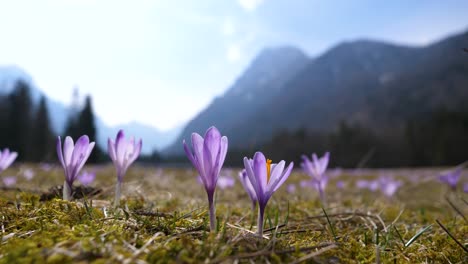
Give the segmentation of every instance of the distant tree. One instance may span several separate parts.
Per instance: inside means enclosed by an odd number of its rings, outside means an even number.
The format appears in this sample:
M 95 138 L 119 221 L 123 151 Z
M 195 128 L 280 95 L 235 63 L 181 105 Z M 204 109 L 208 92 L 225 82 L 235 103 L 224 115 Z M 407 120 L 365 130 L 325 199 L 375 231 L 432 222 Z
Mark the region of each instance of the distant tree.
M 78 116 L 77 122 L 77 126 L 76 130 L 80 136 L 83 135 L 88 135 L 91 141 L 96 141 L 97 135 L 97 131 L 95 123 L 95 119 L 93 111 L 92 102 L 91 96 L 86 96 L 86 97 L 84 106 Z M 96 145 L 88 161 L 92 163 L 95 163 L 99 161 L 99 157 L 101 156 L 102 152 L 97 145 Z
M 69 136 L 73 138 L 74 139 L 76 139 L 81 136 L 78 121 L 79 115 L 81 110 L 80 101 L 79 91 L 77 87 L 75 87 L 73 91 L 72 98 L 72 102 L 71 106 L 69 110 L 67 122 L 65 126 L 65 136 Z
M 377 144 L 375 136 L 370 130 L 358 125 L 352 125 L 342 121 L 335 133 L 332 133 L 329 137 L 329 149 L 333 155 L 333 160 L 340 166 L 353 168 L 359 166 L 372 166 L 371 161 L 372 156 Z
M 4 129 L 0 129 L 0 149 L 2 149 L 5 147 L 9 146 L 10 140 L 8 139 L 9 133 L 9 123 L 10 119 L 9 115 L 10 107 L 10 101 L 9 101 L 7 96 L 0 96 L 0 123 Z
M 25 161 L 31 159 L 30 150 L 32 149 L 30 137 L 32 130 L 31 122 L 32 104 L 30 94 L 30 89 L 28 84 L 22 80 L 16 82 L 13 92 L 10 97 L 11 106 L 9 116 L 9 124 L 7 127 L 8 133 L 9 147 L 19 153 L 18 160 Z
M 78 92 L 76 87 L 73 93 L 72 104 L 66 126 L 65 131 L 65 136 L 69 136 L 76 140 L 83 135 L 87 135 L 91 141 L 96 142 L 97 135 L 97 131 L 95 123 L 95 119 L 92 104 L 92 99 L 90 95 L 86 96 L 83 107 L 80 107 L 80 100 Z M 94 163 L 105 160 L 105 155 L 100 148 L 96 144 L 91 155 L 87 162 Z
M 50 122 L 46 99 L 43 95 L 35 114 L 35 118 L 33 124 L 33 128 L 34 132 L 32 136 L 33 144 L 34 148 L 31 151 L 33 161 L 39 162 L 42 161 L 49 160 L 52 158 L 52 154 L 54 150 L 53 145 L 53 134 L 50 126 Z
M 413 120 L 408 122 L 406 128 L 406 144 L 410 147 L 411 161 L 411 165 L 416 166 L 430 166 L 453 165 L 461 163 L 468 159 L 468 113 L 462 112 L 452 112 L 441 109 L 427 115 L 426 119 Z

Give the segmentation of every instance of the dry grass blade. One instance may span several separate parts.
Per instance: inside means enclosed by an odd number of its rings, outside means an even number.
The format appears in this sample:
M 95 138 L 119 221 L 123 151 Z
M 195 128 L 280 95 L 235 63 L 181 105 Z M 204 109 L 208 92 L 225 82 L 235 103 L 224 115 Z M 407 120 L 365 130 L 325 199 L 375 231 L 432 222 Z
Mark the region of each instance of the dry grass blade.
M 449 236 L 450 237 L 467 253 L 468 253 L 468 249 L 459 242 L 449 231 L 439 220 L 436 220 L 436 221 L 438 224 Z
M 315 252 L 310 253 L 293 262 L 290 263 L 295 264 L 296 264 L 304 262 L 312 258 L 314 258 L 328 251 L 337 247 L 338 246 L 334 244 L 321 249 Z
M 335 243 L 324 243 L 317 246 L 308 247 L 300 248 L 294 248 L 283 250 L 277 250 L 279 251 L 271 250 L 261 250 L 256 252 L 240 254 L 219 259 L 211 261 L 210 263 L 221 263 L 226 261 L 230 259 L 238 260 L 241 259 L 250 259 L 263 256 L 268 256 L 274 254 L 280 255 L 293 253 L 296 252 L 307 252 L 312 250 L 321 249 L 322 249 L 333 246 L 336 247 L 339 245 Z M 319 251 L 314 252 L 315 253 Z
M 446 196 L 445 198 L 448 203 L 454 210 L 455 211 L 466 221 L 464 222 L 468 222 L 468 220 L 462 212 L 455 206 L 449 198 L 449 197 Z
M 143 246 L 136 251 L 134 253 L 131 258 L 125 260 L 124 263 L 124 264 L 133 263 L 140 254 L 144 252 L 147 248 L 156 238 L 160 236 L 164 236 L 165 234 L 161 232 L 157 232 L 159 233 L 154 234 Z

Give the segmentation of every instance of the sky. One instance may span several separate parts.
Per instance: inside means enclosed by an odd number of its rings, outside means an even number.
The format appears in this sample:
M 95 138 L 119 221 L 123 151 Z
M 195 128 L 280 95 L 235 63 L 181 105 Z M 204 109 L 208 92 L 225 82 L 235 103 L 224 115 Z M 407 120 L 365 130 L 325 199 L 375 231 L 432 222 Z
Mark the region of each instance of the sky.
M 313 58 L 339 42 L 367 38 L 414 46 L 425 45 L 449 35 L 468 29 L 468 1 L 441 0 L 398 0 L 386 1 L 364 0 L 167 0 L 152 1 L 148 0 L 22 0 L 8 1 L 0 0 L 0 65 L 17 65 L 29 73 L 37 85 L 50 97 L 66 104 L 71 104 L 73 87 L 78 87 L 81 94 L 91 94 L 96 112 L 109 126 L 137 121 L 163 130 L 167 130 L 185 123 L 206 107 L 215 97 L 223 94 L 263 48 L 287 45 L 297 46 Z

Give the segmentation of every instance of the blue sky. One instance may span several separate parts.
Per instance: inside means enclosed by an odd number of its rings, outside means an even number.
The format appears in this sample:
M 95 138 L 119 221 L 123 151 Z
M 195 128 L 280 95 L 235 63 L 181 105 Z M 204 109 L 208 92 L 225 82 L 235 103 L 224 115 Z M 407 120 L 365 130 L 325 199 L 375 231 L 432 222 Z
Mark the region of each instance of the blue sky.
M 368 38 L 410 45 L 423 45 L 451 34 L 468 29 L 468 1 L 437 1 L 311 0 L 162 0 L 158 1 L 142 0 L 126 1 L 112 0 L 17 0 L 13 1 L 0 1 L 0 65 L 16 64 L 31 74 L 37 85 L 50 97 L 69 104 L 73 87 L 78 84 L 81 93 L 92 93 L 97 114 L 108 124 L 115 125 L 132 121 L 139 121 L 161 129 L 168 129 L 188 121 L 209 104 L 213 97 L 220 95 L 230 86 L 258 52 L 265 47 L 285 45 L 295 45 L 311 56 L 315 56 L 341 41 Z

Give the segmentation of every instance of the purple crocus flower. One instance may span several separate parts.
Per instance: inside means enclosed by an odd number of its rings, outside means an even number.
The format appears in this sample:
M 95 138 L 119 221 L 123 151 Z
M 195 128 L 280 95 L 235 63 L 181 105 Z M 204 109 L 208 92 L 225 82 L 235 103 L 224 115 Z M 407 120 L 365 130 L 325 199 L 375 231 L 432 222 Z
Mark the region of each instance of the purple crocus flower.
M 369 188 L 369 181 L 365 180 L 357 180 L 356 183 L 356 187 L 360 189 L 365 189 Z
M 49 171 L 53 168 L 52 164 L 46 163 L 41 163 L 40 166 L 40 168 L 44 171 L 48 172 Z
M 235 183 L 235 181 L 232 177 L 228 176 L 219 176 L 218 180 L 218 184 L 219 188 L 224 189 L 231 187 L 233 187 Z
M 447 184 L 451 189 L 455 191 L 456 189 L 457 184 L 461 176 L 462 170 L 462 166 L 460 166 L 454 170 L 447 172 L 439 176 L 439 180 L 442 182 Z
M 463 189 L 464 193 L 468 193 L 468 182 L 467 182 L 463 185 Z
M 264 211 L 269 200 L 275 191 L 284 183 L 291 173 L 293 166 L 293 162 L 291 162 L 285 170 L 285 161 L 283 160 L 276 164 L 271 164 L 272 160 L 267 160 L 262 152 L 256 152 L 252 160 L 251 160 L 244 156 L 244 165 L 249 179 L 255 191 L 259 207 L 258 216 L 258 235 L 263 236 L 263 227 Z
M 87 186 L 88 186 L 95 180 L 96 174 L 97 173 L 85 171 L 78 176 L 78 181 L 80 181 L 82 185 Z
M 379 180 L 380 189 L 383 193 L 384 195 L 388 197 L 392 197 L 398 189 L 402 184 L 402 182 L 401 181 L 397 181 L 390 177 L 380 177 Z
M 137 159 L 140 154 L 142 147 L 142 142 L 141 138 L 137 143 L 133 137 L 126 141 L 123 130 L 120 130 L 117 134 L 115 142 L 109 138 L 108 141 L 108 153 L 117 171 L 117 180 L 115 192 L 115 196 L 114 205 L 115 207 L 119 206 L 120 202 L 121 190 L 121 185 L 125 174 L 131 164 Z
M 32 169 L 28 168 L 24 170 L 23 173 L 23 177 L 27 180 L 29 181 L 33 179 L 35 175 L 35 173 Z
M 7 176 L 2 179 L 3 182 L 6 187 L 10 187 L 15 185 L 17 181 L 17 178 L 14 176 Z
M 345 185 L 344 181 L 340 180 L 341 181 L 337 181 L 336 186 L 338 189 L 344 189 Z
M 252 185 L 249 178 L 248 179 L 247 173 L 245 169 L 244 169 L 240 172 L 239 173 L 239 178 L 241 183 L 248 195 L 251 201 L 252 212 L 254 213 L 255 211 L 256 206 L 257 202 L 257 198 L 256 193 L 253 186 Z
M 287 185 L 287 192 L 292 194 L 293 193 L 297 192 L 296 191 L 296 185 L 292 184 L 288 184 L 290 185 Z
M 370 191 L 374 192 L 378 190 L 380 186 L 380 184 L 378 180 L 371 180 L 373 181 L 369 181 L 368 188 Z
M 73 183 L 76 179 L 81 169 L 89 157 L 94 147 L 95 142 L 89 142 L 89 139 L 87 135 L 82 135 L 77 141 L 74 145 L 73 139 L 67 135 L 64 142 L 63 151 L 62 150 L 62 145 L 60 136 L 57 138 L 57 142 L 56 147 L 59 160 L 61 163 L 65 173 L 65 180 L 63 190 L 63 200 L 70 200 L 72 193 L 72 187 Z
M 7 169 L 15 160 L 17 158 L 18 154 L 17 152 L 9 152 L 11 151 L 7 148 L 5 148 L 2 152 L 0 149 L 0 173 Z
M 330 156 L 329 152 L 326 152 L 323 157 L 319 158 L 317 156 L 314 152 L 312 155 L 312 160 L 305 155 L 302 156 L 303 162 L 300 164 L 305 173 L 309 175 L 312 178 L 309 183 L 301 183 L 302 186 L 311 186 L 317 189 L 318 192 L 323 203 L 325 203 L 325 198 L 324 191 L 326 186 L 328 182 L 328 178 L 325 173 L 327 169 L 329 161 L 329 156 Z
M 206 132 L 204 138 L 194 132 L 191 137 L 193 153 L 184 140 L 183 142 L 184 150 L 188 158 L 191 162 L 198 172 L 204 185 L 208 197 L 210 221 L 210 230 L 215 232 L 216 226 L 216 216 L 214 200 L 214 195 L 220 171 L 223 165 L 227 153 L 228 145 L 228 140 L 226 136 L 222 136 L 217 128 L 211 126 Z

